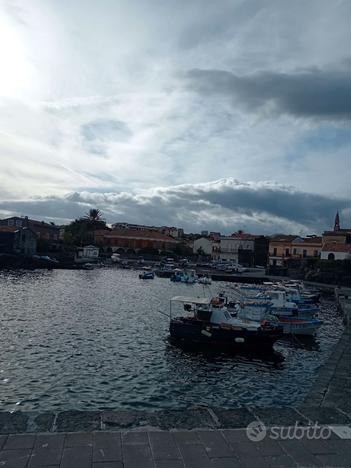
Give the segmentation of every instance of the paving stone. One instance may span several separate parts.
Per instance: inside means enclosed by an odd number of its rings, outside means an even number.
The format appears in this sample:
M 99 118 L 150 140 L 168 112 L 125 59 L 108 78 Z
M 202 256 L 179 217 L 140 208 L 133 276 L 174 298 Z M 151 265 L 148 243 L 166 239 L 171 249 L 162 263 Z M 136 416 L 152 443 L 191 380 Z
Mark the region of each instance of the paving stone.
M 63 449 L 64 441 L 64 434 L 50 434 L 48 435 L 38 435 L 36 439 L 29 463 L 29 468 L 40 467 L 48 465 L 59 465 L 61 461 Z
M 205 448 L 201 445 L 183 444 L 179 446 L 184 463 L 186 468 L 211 468 L 211 462 L 206 452 Z
M 60 468 L 90 468 L 92 461 L 92 447 L 68 447 L 63 450 L 62 460 L 61 463 Z
M 196 431 L 175 431 L 174 433 L 173 431 L 173 436 L 176 441 L 178 445 L 181 444 L 201 444 L 198 434 Z
M 309 439 L 303 438 L 301 442 L 307 450 L 311 453 L 315 455 L 320 454 L 328 454 L 337 453 L 338 449 L 336 445 L 333 442 L 333 440 L 313 439 Z M 346 448 L 346 441 L 344 441 L 344 444 Z
M 79 411 L 68 411 L 64 412 L 60 412 L 57 417 L 56 424 L 56 431 L 61 432 L 90 431 L 99 430 L 101 429 L 101 415 L 99 412 Z
M 150 460 L 128 460 L 124 462 L 124 468 L 155 468 L 155 464 L 154 461 Z
M 153 456 L 154 460 L 161 460 L 180 459 L 180 453 L 172 434 L 173 433 L 167 432 L 149 432 L 149 438 Z
M 252 411 L 259 420 L 263 422 L 266 427 L 277 426 L 293 426 L 297 423 L 299 425 L 307 425 L 309 420 L 299 414 L 292 408 L 286 407 L 281 408 L 271 407 L 268 408 L 252 408 Z
M 65 434 L 37 434 L 35 442 L 34 449 L 43 448 L 63 448 L 65 438 Z
M 330 424 L 347 424 L 351 423 L 351 418 L 337 410 L 336 408 L 329 408 L 323 407 L 319 408 L 309 407 L 302 407 L 297 410 L 314 423 L 318 423 L 319 425 Z
M 121 433 L 93 433 L 93 461 L 95 462 L 122 461 Z
M 78 432 L 76 433 L 71 433 L 66 435 L 65 442 L 65 447 L 82 447 L 86 446 L 91 447 L 93 446 L 93 434 L 88 432 Z
M 122 441 L 123 445 L 128 444 L 145 444 L 145 445 L 149 444 L 149 439 L 148 434 L 145 430 L 145 432 L 139 432 L 127 431 L 129 432 L 122 433 Z
M 159 428 L 164 430 L 169 429 L 186 429 L 188 430 L 202 428 L 209 428 L 216 429 L 216 424 L 209 412 L 205 409 L 199 408 L 200 409 L 178 410 L 172 410 L 158 411 L 155 415 L 157 419 L 157 423 L 156 423 Z
M 305 466 L 320 466 L 321 464 L 319 460 L 298 440 L 279 440 L 279 444 L 287 454 L 291 456 L 295 461 L 298 465 Z
M 12 413 L 8 412 L 0 412 L 0 433 L 4 434 L 19 433 L 25 433 L 27 429 L 27 425 L 28 417 L 27 415 L 21 412 L 16 412 Z
M 254 421 L 255 419 L 254 415 L 246 408 L 239 408 L 231 410 L 225 409 L 219 409 L 214 408 L 213 410 L 219 421 L 221 427 L 226 429 L 235 428 L 246 428 L 248 424 Z
M 279 456 L 273 456 L 265 457 L 263 458 L 266 467 L 279 468 L 285 468 L 296 467 L 296 464 L 292 458 L 287 455 L 281 455 Z
M 105 462 L 93 463 L 93 468 L 123 468 L 123 463 L 120 461 L 113 461 L 111 462 Z
M 212 459 L 211 462 L 211 466 L 214 468 L 234 468 L 243 466 L 240 463 L 239 459 L 237 458 L 231 457 L 233 458 L 226 458 Z
M 6 435 L 1 435 L 0 438 L 0 450 L 2 449 L 6 441 L 8 436 Z
M 247 437 L 245 431 L 231 430 L 223 430 L 222 432 L 230 447 L 235 455 L 239 457 L 244 456 L 250 456 L 256 458 L 262 458 L 262 454 L 258 448 L 257 443 L 250 441 Z
M 143 411 L 107 411 L 102 413 L 102 423 L 106 428 L 125 429 L 131 429 L 141 427 L 157 427 L 157 418 L 154 413 L 150 413 Z
M 24 434 L 20 434 L 16 435 L 10 435 L 7 440 L 4 446 L 4 450 L 21 449 L 29 449 L 33 448 L 35 440 L 35 436 L 34 435 Z
M 177 459 L 175 460 L 156 460 L 155 463 L 155 467 L 158 468 L 184 468 L 184 464 L 182 460 Z
M 151 450 L 149 445 L 145 444 L 122 444 L 123 457 L 124 461 L 128 462 L 135 461 L 152 460 L 152 455 Z
M 4 466 L 7 468 L 25 468 L 29 459 L 31 453 L 31 449 L 17 449 L 13 450 L 2 450 L 0 453 L 0 466 Z
M 212 458 L 216 458 L 233 457 L 233 452 L 230 448 L 227 442 L 224 438 L 221 432 L 217 431 L 198 431 L 198 435 L 204 446 L 208 456 L 212 459 Z
M 277 440 L 272 439 L 268 437 L 267 437 L 261 441 L 255 443 L 258 449 L 262 454 L 263 456 L 267 456 L 276 457 L 283 456 L 286 454 L 285 453 L 279 444 Z
M 320 462 L 322 466 L 329 467 L 341 467 L 349 468 L 351 465 L 351 458 L 348 456 L 343 455 L 345 454 L 319 454 L 321 455 L 316 455 L 316 457 Z

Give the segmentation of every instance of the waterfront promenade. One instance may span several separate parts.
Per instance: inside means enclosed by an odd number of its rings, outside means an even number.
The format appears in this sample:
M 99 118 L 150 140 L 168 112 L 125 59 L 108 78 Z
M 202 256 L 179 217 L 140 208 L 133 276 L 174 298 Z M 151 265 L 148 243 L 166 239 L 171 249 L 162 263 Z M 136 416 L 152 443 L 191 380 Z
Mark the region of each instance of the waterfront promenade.
M 0 465 L 9 468 L 34 468 L 38 467 L 65 468 L 205 468 L 266 467 L 310 467 L 314 466 L 349 467 L 351 463 L 351 440 L 343 440 L 333 433 L 328 440 L 274 440 L 267 438 L 259 442 L 249 441 L 245 430 L 203 430 L 199 431 L 186 431 L 108 432 L 87 432 L 51 434 L 0 436 Z
M 48 467 L 63 468 L 218 468 L 251 467 L 336 466 L 346 467 L 351 465 L 351 439 L 344 439 L 339 435 L 351 436 L 347 432 L 351 423 L 351 415 L 336 408 L 301 407 L 297 408 L 255 408 L 251 407 L 230 410 L 203 408 L 184 411 L 134 412 L 123 411 L 97 412 L 72 412 L 38 414 L 30 413 L 0 413 L 0 466 L 22 468 Z M 305 435 L 302 439 L 286 440 L 287 428 L 298 427 L 305 432 L 317 424 L 330 432 L 326 440 L 315 439 L 311 440 Z M 247 425 L 254 422 L 263 422 L 267 432 L 263 440 L 249 440 L 246 431 Z M 280 428 L 285 427 L 278 440 L 270 436 L 271 427 Z M 330 431 L 329 426 L 335 427 L 336 431 Z

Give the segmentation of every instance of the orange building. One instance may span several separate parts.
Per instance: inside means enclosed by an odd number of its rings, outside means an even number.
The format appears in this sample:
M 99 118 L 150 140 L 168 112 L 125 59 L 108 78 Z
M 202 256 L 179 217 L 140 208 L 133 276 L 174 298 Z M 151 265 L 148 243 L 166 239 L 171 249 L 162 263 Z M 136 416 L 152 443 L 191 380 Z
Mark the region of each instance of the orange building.
M 153 249 L 161 251 L 170 251 L 174 250 L 178 243 L 178 241 L 157 231 L 149 230 L 125 229 L 115 229 L 111 230 L 99 230 L 94 233 L 95 240 L 100 246 L 109 247 L 114 251 L 121 249 L 125 251 L 132 250 L 136 252 L 142 249 Z

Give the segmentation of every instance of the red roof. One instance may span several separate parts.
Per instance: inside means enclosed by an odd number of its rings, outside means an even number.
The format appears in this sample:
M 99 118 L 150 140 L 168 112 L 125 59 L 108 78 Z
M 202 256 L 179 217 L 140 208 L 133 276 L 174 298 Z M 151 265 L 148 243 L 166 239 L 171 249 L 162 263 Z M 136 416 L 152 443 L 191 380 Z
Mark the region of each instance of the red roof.
M 128 238 L 143 239 L 147 239 L 156 241 L 160 241 L 172 243 L 179 243 L 174 238 L 165 235 L 157 231 L 150 230 L 126 229 L 114 229 L 111 231 L 96 231 L 95 235 L 100 236 L 107 238 Z
M 0 226 L 0 232 L 15 232 L 19 230 L 20 229 L 19 227 L 11 226 Z
M 322 250 L 324 252 L 344 252 L 351 253 L 351 244 L 345 244 L 334 242 L 330 242 L 323 245 Z
M 300 237 L 296 235 L 277 235 L 273 237 L 271 237 L 270 242 L 291 242 L 296 239 Z

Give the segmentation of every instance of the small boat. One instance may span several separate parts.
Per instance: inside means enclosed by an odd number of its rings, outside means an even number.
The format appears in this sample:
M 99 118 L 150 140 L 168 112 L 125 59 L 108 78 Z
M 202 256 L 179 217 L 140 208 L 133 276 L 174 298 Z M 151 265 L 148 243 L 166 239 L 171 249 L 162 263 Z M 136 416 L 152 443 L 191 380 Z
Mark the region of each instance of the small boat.
M 142 279 L 146 280 L 147 279 L 154 279 L 154 272 L 152 271 L 144 271 L 144 272 L 139 274 L 139 278 Z
M 187 270 L 175 269 L 173 274 L 170 279 L 174 282 L 179 282 L 189 284 L 193 284 L 197 282 L 198 278 L 196 274 L 195 270 Z
M 206 275 L 204 276 L 203 276 L 199 278 L 198 277 L 198 282 L 199 284 L 210 285 L 211 283 L 212 282 L 210 277 Z
M 82 267 L 85 270 L 92 270 L 94 269 L 94 265 L 90 263 L 84 263 Z
M 314 335 L 323 323 L 323 322 L 314 315 L 306 316 L 303 314 L 299 315 L 299 308 L 284 309 L 275 309 L 269 299 L 250 299 L 236 304 L 237 317 L 246 318 L 253 320 L 261 321 L 265 319 L 274 320 L 272 316 L 283 329 L 284 334 Z M 234 313 L 230 308 L 232 314 Z
M 217 348 L 221 348 L 238 351 L 247 350 L 264 351 L 271 350 L 275 341 L 279 339 L 282 335 L 282 329 L 278 324 L 265 319 L 260 322 L 256 321 L 232 317 L 228 310 L 222 297 L 207 298 L 203 298 L 176 296 L 171 299 L 170 304 L 170 339 L 180 344 L 193 345 L 207 345 L 210 349 Z M 174 307 L 177 303 L 183 306 L 182 315 L 180 311 L 174 318 Z

